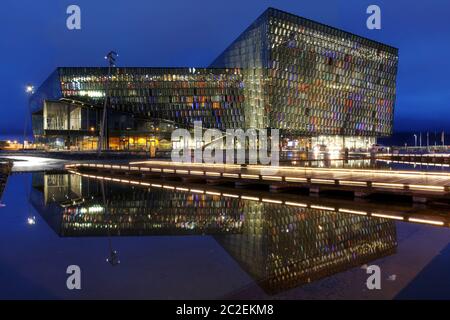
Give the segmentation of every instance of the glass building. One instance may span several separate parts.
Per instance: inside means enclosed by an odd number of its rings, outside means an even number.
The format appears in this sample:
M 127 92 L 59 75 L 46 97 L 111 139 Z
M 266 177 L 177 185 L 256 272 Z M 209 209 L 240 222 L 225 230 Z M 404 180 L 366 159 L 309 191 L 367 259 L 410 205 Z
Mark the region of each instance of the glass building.
M 269 8 L 222 53 L 210 66 L 217 67 L 236 67 L 243 68 L 247 77 L 246 96 L 251 107 L 252 126 L 280 128 L 286 135 L 311 138 L 300 140 L 305 146 L 324 145 L 340 149 L 344 146 L 350 148 L 367 147 L 374 143 L 376 137 L 387 136 L 392 133 L 398 59 L 398 49 L 344 31 L 275 9 Z
M 311 149 L 325 146 L 330 150 L 349 148 L 367 148 L 376 142 L 376 138 L 392 134 L 398 59 L 398 49 L 270 7 L 206 68 L 114 68 L 109 80 L 110 84 L 107 124 L 108 148 L 119 150 L 146 150 L 171 146 L 168 138 L 174 127 L 192 127 L 194 121 L 201 120 L 205 128 L 216 128 L 222 130 L 230 128 L 280 128 L 282 136 L 290 138 L 298 149 Z M 97 147 L 101 114 L 106 93 L 107 68 L 58 68 L 31 98 L 33 131 L 37 142 L 52 148 L 92 149 Z
M 164 142 L 169 143 L 172 130 L 178 127 L 191 128 L 195 120 L 202 120 L 205 127 L 221 129 L 244 127 L 244 88 L 243 75 L 239 69 L 231 68 L 223 69 L 207 68 L 113 68 L 109 81 L 109 91 L 107 125 L 107 141 L 110 150 L 148 150 L 152 147 L 161 147 Z M 108 68 L 58 68 L 45 82 L 31 98 L 33 132 L 37 142 L 52 148 L 75 148 L 79 150 L 93 149 L 97 148 L 101 117 L 103 110 L 108 72 Z

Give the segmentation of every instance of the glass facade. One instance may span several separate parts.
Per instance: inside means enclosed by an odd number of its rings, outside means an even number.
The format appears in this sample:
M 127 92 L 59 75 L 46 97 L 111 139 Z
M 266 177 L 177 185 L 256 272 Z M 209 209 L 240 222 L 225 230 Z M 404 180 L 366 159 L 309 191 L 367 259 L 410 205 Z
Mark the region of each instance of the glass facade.
M 398 49 L 288 13 L 269 8 L 252 24 L 220 55 L 212 62 L 209 68 L 113 68 L 110 78 L 108 129 L 109 145 L 111 149 L 134 148 L 149 148 L 149 140 L 163 140 L 162 132 L 155 132 L 163 125 L 168 133 L 175 127 L 192 127 L 194 121 L 201 120 L 205 128 L 216 128 L 222 130 L 230 128 L 276 128 L 282 130 L 282 134 L 300 137 L 323 137 L 318 140 L 331 141 L 333 136 L 358 137 L 376 137 L 387 136 L 392 133 L 398 59 Z M 73 131 L 75 136 L 98 136 L 100 115 L 106 94 L 107 68 L 58 68 L 38 90 L 31 100 L 34 135 L 47 139 L 51 136 L 63 138 L 66 145 L 73 145 L 72 141 L 67 142 L 66 131 Z M 57 111 L 51 102 L 78 106 L 65 108 L 70 110 L 71 124 L 67 123 L 65 110 Z M 360 139 L 357 145 L 372 144 L 372 139 Z M 305 146 L 312 148 L 318 143 L 311 140 Z M 93 108 L 89 120 L 84 109 Z
M 109 143 L 112 149 L 121 149 L 127 146 L 135 149 L 148 148 L 151 138 L 159 141 L 163 132 L 170 133 L 176 127 L 192 128 L 194 121 L 202 121 L 204 127 L 221 129 L 232 128 L 240 128 L 245 126 L 244 82 L 241 70 L 237 68 L 218 69 L 210 68 L 114 68 L 109 79 L 108 131 Z M 71 134 L 85 136 L 89 133 L 98 136 L 100 125 L 99 121 L 104 102 L 108 68 L 59 68 L 36 93 L 31 100 L 35 136 L 50 136 Z M 58 88 L 52 96 L 48 94 L 49 88 Z
M 256 96 L 248 101 L 257 115 L 264 114 L 259 123 L 291 133 L 305 136 L 330 135 L 357 136 L 386 136 L 392 133 L 398 59 L 398 49 L 282 11 L 269 8 L 212 63 L 212 67 L 241 67 L 246 69 L 246 74 L 255 75 L 257 79 L 249 78 L 249 82 L 255 87 Z
M 243 105 L 244 98 L 243 91 L 243 77 L 239 69 L 172 68 L 114 68 L 110 81 L 110 111 L 125 114 L 131 114 L 135 117 L 169 120 L 181 126 L 191 126 L 194 120 L 202 120 L 207 127 L 223 129 L 230 127 L 241 127 L 244 118 Z M 61 68 L 59 72 L 63 98 L 76 100 L 80 99 L 93 105 L 102 105 L 105 95 L 105 85 L 107 74 L 107 68 Z M 122 121 L 119 117 L 111 124 L 114 129 L 119 129 Z

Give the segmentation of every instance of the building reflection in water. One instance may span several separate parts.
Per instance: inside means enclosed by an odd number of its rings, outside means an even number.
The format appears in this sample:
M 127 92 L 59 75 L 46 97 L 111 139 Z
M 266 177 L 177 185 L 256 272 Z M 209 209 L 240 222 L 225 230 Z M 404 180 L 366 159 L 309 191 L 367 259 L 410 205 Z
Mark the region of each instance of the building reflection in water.
M 4 206 L 1 202 L 2 197 L 4 189 L 5 189 L 8 178 L 11 172 L 12 166 L 12 162 L 10 161 L 0 160 L 0 207 L 2 207 Z
M 266 292 L 273 294 L 367 263 L 379 258 L 395 253 L 397 244 L 395 222 L 385 219 L 299 207 L 287 207 L 279 204 L 258 202 L 160 189 L 150 189 L 110 183 L 105 183 L 105 191 L 108 202 L 108 215 L 104 211 L 100 183 L 76 175 L 62 174 L 34 174 L 32 191 L 30 197 L 33 205 L 58 235 L 65 237 L 123 235 L 188 235 L 201 234 L 212 235 L 218 242 L 255 280 Z
M 254 277 L 267 292 L 274 293 L 298 286 L 369 262 L 381 257 L 395 253 L 396 247 L 396 230 L 394 222 L 383 219 L 377 219 L 342 213 L 332 213 L 320 209 L 286 207 L 278 204 L 254 203 L 247 203 L 242 206 L 244 214 L 244 221 L 242 233 L 234 235 L 216 236 L 218 241 L 239 263 L 244 269 Z
M 108 201 L 108 214 L 105 214 L 100 183 L 74 175 L 64 174 L 50 175 L 34 174 L 33 179 L 33 190 L 31 200 L 33 205 L 59 236 L 97 236 L 107 235 L 108 228 L 111 235 L 176 235 L 234 233 L 241 232 L 243 218 L 239 211 L 239 203 L 220 199 L 210 199 L 201 195 L 182 193 L 174 193 L 164 190 L 147 189 L 125 185 L 105 183 L 105 196 Z

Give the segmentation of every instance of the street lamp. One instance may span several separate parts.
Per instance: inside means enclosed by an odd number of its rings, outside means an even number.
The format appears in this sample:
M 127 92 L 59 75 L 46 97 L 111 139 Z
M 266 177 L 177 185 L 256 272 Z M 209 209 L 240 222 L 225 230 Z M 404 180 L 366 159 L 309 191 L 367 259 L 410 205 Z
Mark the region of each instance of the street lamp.
M 31 94 L 35 93 L 34 92 L 34 86 L 30 84 L 29 83 L 26 87 L 26 93 Z
M 108 75 L 106 80 L 105 91 L 105 97 L 103 111 L 102 120 L 100 124 L 100 134 L 98 146 L 98 154 L 100 155 L 101 152 L 105 147 L 107 145 L 105 137 L 106 133 L 107 110 L 107 106 L 109 93 L 109 89 L 111 72 L 112 67 L 115 67 L 116 57 L 119 55 L 114 51 L 109 51 L 105 57 L 109 64 L 108 69 Z
M 36 223 L 36 218 L 35 216 L 31 216 L 27 218 L 27 224 L 30 225 L 35 225 Z
M 417 134 L 414 134 L 415 142 L 415 147 L 417 147 Z
M 29 114 L 26 113 L 25 116 L 24 135 L 23 140 L 23 151 L 25 148 L 25 144 L 27 127 L 28 123 L 28 117 L 31 116 L 31 110 L 29 105 L 30 103 L 29 99 L 34 93 L 34 86 L 31 84 L 27 84 L 25 88 L 25 91 L 28 96 L 28 100 L 27 102 L 28 108 L 28 112 Z

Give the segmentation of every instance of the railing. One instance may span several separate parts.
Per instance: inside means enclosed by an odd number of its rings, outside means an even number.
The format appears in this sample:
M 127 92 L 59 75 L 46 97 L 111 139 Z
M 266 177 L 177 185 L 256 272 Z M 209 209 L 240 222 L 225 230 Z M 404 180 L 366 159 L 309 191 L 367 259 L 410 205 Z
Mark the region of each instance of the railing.
M 402 221 L 406 222 L 432 225 L 437 226 L 450 227 L 449 220 L 440 216 L 431 218 L 417 214 L 393 212 L 384 208 L 376 209 L 371 207 L 370 209 L 362 209 L 357 206 L 351 205 L 347 206 L 337 205 L 328 202 L 322 203 L 316 203 L 315 198 L 301 199 L 292 195 L 270 194 L 243 190 L 225 189 L 202 185 L 193 185 L 171 181 L 161 180 L 148 180 L 144 175 L 119 175 L 99 174 L 100 173 L 78 171 L 77 167 L 84 166 L 81 164 L 67 165 L 67 167 L 70 173 L 88 178 L 130 185 L 138 185 L 147 188 L 164 189 L 172 191 L 183 192 L 209 196 L 217 196 L 227 198 L 231 198 L 264 203 L 282 205 L 299 208 L 307 208 L 332 212 L 336 212 Z M 113 165 L 104 165 L 86 164 L 87 167 L 113 168 L 124 169 L 135 171 L 154 171 L 149 168 Z M 176 170 L 172 169 L 171 173 L 175 173 Z
M 449 152 L 450 154 L 450 145 L 443 145 L 437 146 L 439 145 L 433 146 L 435 145 L 431 146 L 394 146 L 390 147 L 390 149 L 392 153 L 399 152 L 403 151 L 409 153 L 414 152 L 418 153 L 425 152 L 437 152 L 435 151 L 442 152 Z
M 174 174 L 188 176 L 217 178 L 271 183 L 276 182 L 312 185 L 333 186 L 337 188 L 349 188 L 380 189 L 394 193 L 399 191 L 413 193 L 421 192 L 439 194 L 447 194 L 449 190 L 450 178 L 450 173 L 435 172 L 431 173 L 416 171 L 373 170 L 355 169 L 337 169 L 298 167 L 272 167 L 253 165 L 248 166 L 215 164 L 191 163 L 191 164 L 160 161 L 146 161 L 142 162 L 133 162 L 128 165 L 81 163 L 66 165 L 69 170 L 80 167 L 93 168 L 145 173 Z M 264 173 L 265 168 L 275 170 L 276 176 L 271 172 Z M 398 180 L 392 181 L 393 176 Z

